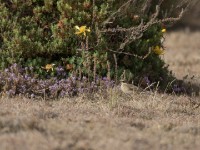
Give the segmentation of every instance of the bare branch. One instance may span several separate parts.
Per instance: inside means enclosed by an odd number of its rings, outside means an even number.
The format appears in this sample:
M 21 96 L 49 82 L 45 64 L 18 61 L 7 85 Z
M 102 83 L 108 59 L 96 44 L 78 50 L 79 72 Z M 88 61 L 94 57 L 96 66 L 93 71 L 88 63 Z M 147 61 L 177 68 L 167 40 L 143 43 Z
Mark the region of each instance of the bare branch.
M 109 16 L 102 24 L 104 27 L 107 23 L 108 25 L 111 21 L 111 20 L 115 18 L 115 16 L 123 10 L 126 10 L 126 7 L 130 5 L 129 4 L 132 2 L 135 2 L 137 0 L 128 0 L 127 2 L 123 4 L 120 8 Z
M 123 54 L 136 57 L 137 58 L 144 60 L 145 59 L 149 56 L 151 52 L 151 48 L 149 48 L 148 53 L 143 56 L 141 56 L 131 53 L 120 51 L 115 51 L 111 49 L 106 49 L 109 51 L 119 54 Z
M 152 0 L 146 0 L 146 1 L 142 7 L 141 13 L 144 14 L 148 12 L 151 6 L 152 2 Z
M 94 10 L 95 6 L 95 0 L 93 0 L 92 3 L 92 25 L 94 25 L 95 15 L 95 8 Z
M 109 51 L 120 54 L 123 54 L 136 57 L 142 59 L 146 59 L 144 58 L 148 57 L 151 52 L 151 48 L 149 48 L 149 50 L 147 54 L 143 56 L 139 56 L 135 54 L 131 53 L 124 52 L 125 47 L 136 40 L 141 38 L 142 37 L 144 32 L 150 27 L 156 24 L 167 23 L 173 23 L 181 19 L 185 10 L 182 9 L 182 10 L 178 16 L 179 17 L 170 17 L 162 19 L 158 19 L 158 16 L 160 12 L 160 7 L 164 0 L 159 0 L 155 11 L 149 19 L 150 19 L 148 22 L 144 23 L 142 19 L 141 22 L 138 26 L 133 26 L 128 28 L 118 27 L 114 28 L 110 28 L 106 29 L 105 26 L 103 26 L 103 28 L 99 30 L 99 34 L 106 34 L 110 33 L 115 34 L 120 34 L 124 37 L 122 37 L 123 41 L 120 43 L 119 44 L 119 48 L 118 48 L 115 50 L 110 49 L 108 48 Z M 122 10 L 127 9 L 129 9 L 126 7 L 130 7 L 131 2 L 135 2 L 138 0 L 128 0 L 127 2 L 122 5 L 119 9 L 108 17 L 103 23 L 103 25 L 105 25 L 107 24 L 117 16 L 117 14 L 122 12 Z M 146 0 L 148 1 L 144 2 L 143 8 L 141 11 L 141 12 L 145 12 L 148 8 L 152 0 Z M 187 1 L 189 0 L 185 0 Z

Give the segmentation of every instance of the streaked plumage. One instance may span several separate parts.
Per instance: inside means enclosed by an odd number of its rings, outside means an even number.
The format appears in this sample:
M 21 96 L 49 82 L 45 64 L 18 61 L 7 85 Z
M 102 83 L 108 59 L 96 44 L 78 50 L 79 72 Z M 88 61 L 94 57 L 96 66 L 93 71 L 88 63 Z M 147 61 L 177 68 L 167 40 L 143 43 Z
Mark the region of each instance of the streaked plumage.
M 132 94 L 139 89 L 135 86 L 131 84 L 129 84 L 125 83 L 122 79 L 121 84 L 121 88 L 122 92 L 126 93 L 127 94 Z

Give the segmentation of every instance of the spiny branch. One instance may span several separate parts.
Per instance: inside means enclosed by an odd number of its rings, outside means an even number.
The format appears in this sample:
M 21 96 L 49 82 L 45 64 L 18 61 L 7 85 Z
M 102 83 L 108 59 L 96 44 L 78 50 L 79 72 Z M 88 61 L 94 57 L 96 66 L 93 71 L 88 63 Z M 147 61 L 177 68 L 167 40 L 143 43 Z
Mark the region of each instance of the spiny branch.
M 126 45 L 127 45 L 138 39 L 140 39 L 143 35 L 144 32 L 151 26 L 155 24 L 169 22 L 174 22 L 180 20 L 183 14 L 184 10 L 182 8 L 182 10 L 178 17 L 174 18 L 167 18 L 158 20 L 156 19 L 159 13 L 160 9 L 158 8 L 160 8 L 157 4 L 156 9 L 156 11 L 151 17 L 150 21 L 148 22 L 144 25 L 143 20 L 141 22 L 136 28 L 135 26 L 128 28 L 120 28 L 122 27 L 114 28 L 104 29 L 99 32 L 104 33 L 109 33 L 109 32 L 113 33 L 120 32 L 124 32 L 126 35 L 124 41 L 125 42 L 122 42 L 117 50 L 118 51 L 120 51 L 124 49 Z
M 120 51 L 115 51 L 111 49 L 106 49 L 109 51 L 119 54 L 123 54 L 136 57 L 137 58 L 144 60 L 145 59 L 149 56 L 152 50 L 150 49 L 152 48 L 149 48 L 148 53 L 143 56 L 141 56 L 131 53 Z
M 127 10 L 125 9 L 131 2 L 135 2 L 137 0 L 128 0 L 127 2 L 123 4 L 120 8 L 109 16 L 102 24 L 104 26 L 107 24 L 111 23 L 111 20 L 115 18 L 115 16 L 119 13 L 123 11 L 121 10 Z

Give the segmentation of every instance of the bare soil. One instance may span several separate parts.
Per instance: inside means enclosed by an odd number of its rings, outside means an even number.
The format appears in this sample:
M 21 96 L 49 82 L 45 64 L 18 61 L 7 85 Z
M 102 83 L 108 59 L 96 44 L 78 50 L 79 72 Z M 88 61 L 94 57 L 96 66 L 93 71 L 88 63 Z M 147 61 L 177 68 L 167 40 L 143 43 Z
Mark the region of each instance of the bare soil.
M 36 150 L 40 149 L 53 150 L 120 150 L 139 150 L 150 149 L 154 150 L 183 149 L 188 149 L 197 150 L 200 146 L 200 109 L 198 104 L 200 99 L 200 96 L 193 96 L 169 94 L 153 92 L 136 93 L 130 96 L 123 94 L 116 88 L 109 91 L 108 97 L 104 97 L 101 92 L 93 96 L 89 97 L 84 95 L 74 98 L 67 98 L 59 100 L 49 101 L 38 100 L 40 101 L 23 98 L 0 98 L 0 150 Z M 200 77 L 200 32 L 188 32 L 179 31 L 166 34 L 166 52 L 163 57 L 177 78 L 182 79 L 189 80 L 197 85 Z

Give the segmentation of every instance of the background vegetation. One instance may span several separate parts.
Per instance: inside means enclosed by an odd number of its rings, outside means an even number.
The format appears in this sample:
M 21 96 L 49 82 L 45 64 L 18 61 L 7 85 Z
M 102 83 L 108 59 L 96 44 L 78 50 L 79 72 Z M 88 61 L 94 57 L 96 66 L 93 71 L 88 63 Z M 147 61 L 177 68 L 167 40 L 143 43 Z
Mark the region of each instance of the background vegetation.
M 96 0 L 80 0 L 76 1 L 56 0 L 53 1 L 49 0 L 40 1 L 42 0 L 0 0 L 0 65 L 0 69 L 3 70 L 16 63 L 20 68 L 24 68 L 28 67 L 30 69 L 24 69 L 26 74 L 34 73 L 32 78 L 47 79 L 55 77 L 59 80 L 70 76 L 79 77 L 80 80 L 85 76 L 89 82 L 93 81 L 96 83 L 97 78 L 105 77 L 109 80 L 113 80 L 117 83 L 120 78 L 124 78 L 129 82 L 134 81 L 134 83 L 146 87 L 155 82 L 160 82 L 161 88 L 166 88 L 168 82 L 173 79 L 161 57 L 164 53 L 164 49 L 163 44 L 166 25 L 179 20 L 183 13 L 182 9 L 187 8 L 189 2 L 181 0 L 164 2 L 163 0 L 126 0 L 128 1 L 106 0 L 102 1 Z M 7 89 L 7 82 L 1 83 L 1 89 Z M 17 78 L 20 75 L 16 74 Z M 172 9 L 168 9 L 172 6 Z

